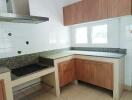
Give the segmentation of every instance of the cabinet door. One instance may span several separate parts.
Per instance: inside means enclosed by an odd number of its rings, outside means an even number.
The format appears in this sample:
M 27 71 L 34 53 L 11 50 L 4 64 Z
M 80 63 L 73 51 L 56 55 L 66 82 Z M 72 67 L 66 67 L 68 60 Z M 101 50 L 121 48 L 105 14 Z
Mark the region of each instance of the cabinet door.
M 95 77 L 94 80 L 95 78 L 94 84 L 101 87 L 112 90 L 113 88 L 113 71 L 112 64 L 108 63 L 99 62 L 95 62 L 94 61 L 93 66 L 95 66 L 95 70 L 94 77 Z
M 127 15 L 131 15 L 132 11 L 131 13 L 132 3 L 131 5 L 132 1 L 130 0 L 108 0 L 108 17 L 110 18 L 114 17 L 118 17 Z
M 108 4 L 107 0 L 86 0 L 82 1 L 83 3 L 83 22 L 92 21 L 103 19 L 107 18 L 108 17 L 107 8 L 107 4 Z
M 4 81 L 2 80 L 0 80 L 0 100 L 5 100 L 5 96 L 4 85 Z
M 77 80 L 80 80 L 88 83 L 93 84 L 97 86 L 98 86 L 108 89 L 112 90 L 113 88 L 113 65 L 110 63 L 100 62 L 88 60 L 76 59 L 76 74 Z
M 58 64 L 59 68 L 59 75 L 60 87 L 64 87 L 62 86 L 66 85 L 74 80 L 75 80 L 75 70 L 74 65 L 75 67 L 74 63 L 74 59 L 66 61 L 65 61 Z
M 76 78 L 77 80 L 81 80 L 87 82 L 87 78 L 86 74 L 87 72 L 85 64 L 85 61 L 81 59 L 77 59 L 75 60 L 75 64 L 76 68 L 75 66 L 76 72 Z
M 95 66 L 94 79 L 95 77 L 94 84 L 98 86 L 105 87 L 105 66 L 102 65 L 104 64 L 97 62 L 93 62 L 93 66 Z
M 87 71 L 85 75 L 86 75 L 87 79 L 87 82 L 93 84 L 95 83 L 95 76 L 94 72 L 95 74 L 95 69 L 96 67 L 93 63 L 93 61 L 87 60 L 85 60 L 85 67 L 86 71 Z
M 63 8 L 64 24 L 65 25 L 72 25 L 73 23 L 73 13 L 72 8 L 73 10 L 73 5 L 70 5 Z
M 78 2 L 76 3 L 75 3 L 71 5 L 67 6 L 63 8 L 64 21 L 64 25 L 70 25 L 77 24 L 82 22 L 83 17 L 82 12 L 83 14 L 82 9 L 82 2 Z

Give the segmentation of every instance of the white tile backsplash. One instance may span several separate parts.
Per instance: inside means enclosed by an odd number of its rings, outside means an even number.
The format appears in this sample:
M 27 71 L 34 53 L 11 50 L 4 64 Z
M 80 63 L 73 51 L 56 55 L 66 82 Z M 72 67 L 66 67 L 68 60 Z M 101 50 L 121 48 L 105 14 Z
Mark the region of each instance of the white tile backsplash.
M 0 0 L 0 13 L 6 13 L 7 12 L 6 1 L 7 0 Z
M 62 12 L 61 5 L 58 5 L 58 1 L 48 0 L 30 0 L 30 9 L 31 15 L 49 17 L 50 21 L 49 22 L 45 22 L 38 24 L 30 24 L 18 23 L 0 22 L 0 52 L 2 56 L 0 56 L 0 58 L 7 57 L 16 56 L 20 55 L 16 52 L 18 51 L 22 51 L 22 55 L 25 54 L 27 54 L 39 52 L 56 49 L 70 47 L 69 29 L 68 27 L 64 27 L 62 23 Z M 8 33 L 12 33 L 12 36 L 8 36 Z M 29 45 L 26 45 L 26 41 L 29 41 Z
M 4 39 L 2 38 L 0 38 L 0 49 L 3 49 L 4 47 Z

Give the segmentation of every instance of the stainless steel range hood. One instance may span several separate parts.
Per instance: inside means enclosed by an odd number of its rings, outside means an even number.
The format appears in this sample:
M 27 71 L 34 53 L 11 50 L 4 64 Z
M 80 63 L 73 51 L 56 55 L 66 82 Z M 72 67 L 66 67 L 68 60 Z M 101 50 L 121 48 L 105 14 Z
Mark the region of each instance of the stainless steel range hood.
M 7 13 L 1 13 L 0 11 L 0 21 L 8 22 L 21 23 L 35 23 L 35 24 L 47 21 L 49 21 L 49 18 L 47 17 L 31 16 L 30 13 L 29 0 L 5 0 L 6 4 L 6 7 Z

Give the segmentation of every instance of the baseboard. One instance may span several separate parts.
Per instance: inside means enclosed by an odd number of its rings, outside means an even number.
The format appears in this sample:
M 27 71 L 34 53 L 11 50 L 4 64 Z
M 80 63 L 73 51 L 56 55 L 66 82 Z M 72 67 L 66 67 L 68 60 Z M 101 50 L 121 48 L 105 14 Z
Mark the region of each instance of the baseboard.
M 125 86 L 125 90 L 130 91 L 132 91 L 132 86 Z

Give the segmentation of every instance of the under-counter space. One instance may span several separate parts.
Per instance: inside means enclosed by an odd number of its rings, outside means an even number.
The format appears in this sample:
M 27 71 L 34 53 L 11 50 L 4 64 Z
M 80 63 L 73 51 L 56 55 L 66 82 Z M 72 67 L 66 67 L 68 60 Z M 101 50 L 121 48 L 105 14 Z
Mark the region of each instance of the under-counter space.
M 124 54 L 117 53 L 103 52 L 89 51 L 82 51 L 74 50 L 70 50 L 68 51 L 58 52 L 58 53 L 44 54 L 40 55 L 40 57 L 42 57 L 52 59 L 57 59 L 68 56 L 73 55 L 83 55 L 90 56 L 99 57 L 112 58 L 119 59 L 124 56 L 126 55 Z

